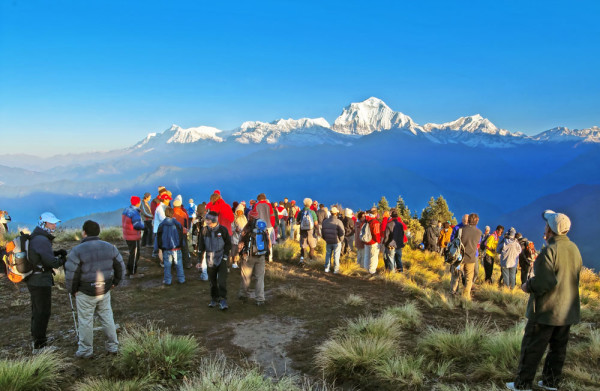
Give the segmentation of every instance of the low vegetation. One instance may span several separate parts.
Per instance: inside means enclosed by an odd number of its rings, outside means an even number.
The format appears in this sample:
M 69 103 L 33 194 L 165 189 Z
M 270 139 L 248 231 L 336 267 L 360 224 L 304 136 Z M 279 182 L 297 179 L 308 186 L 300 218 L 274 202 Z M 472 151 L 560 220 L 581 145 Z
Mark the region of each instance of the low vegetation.
M 44 352 L 32 357 L 25 357 L 11 360 L 5 359 L 0 360 L 0 390 L 39 390 L 43 391 L 48 390 L 60 390 L 63 379 L 62 372 L 66 369 L 68 365 L 64 357 L 56 353 L 48 352 Z

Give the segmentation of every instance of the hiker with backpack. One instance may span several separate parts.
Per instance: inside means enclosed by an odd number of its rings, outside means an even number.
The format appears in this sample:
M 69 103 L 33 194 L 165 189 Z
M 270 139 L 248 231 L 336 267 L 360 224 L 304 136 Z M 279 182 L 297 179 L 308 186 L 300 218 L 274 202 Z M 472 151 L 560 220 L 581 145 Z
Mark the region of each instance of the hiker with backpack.
M 218 223 L 219 216 L 212 210 L 205 217 L 207 225 L 200 230 L 200 235 L 198 242 L 199 259 L 206 258 L 207 268 L 211 289 L 211 300 L 208 307 L 214 308 L 218 305 L 221 310 L 228 310 L 227 297 L 227 265 L 228 259 L 231 249 L 231 239 L 227 228 Z M 196 268 L 200 268 L 200 263 L 198 263 Z
M 500 262 L 501 272 L 503 277 L 504 285 L 512 289 L 516 286 L 516 275 L 518 262 L 518 258 L 522 250 L 520 245 L 516 239 L 515 240 L 516 231 L 512 226 L 508 232 L 498 244 L 496 252 L 500 255 Z
M 129 253 L 127 267 L 127 271 L 129 278 L 143 277 L 143 274 L 137 275 L 137 267 L 140 256 L 141 234 L 145 227 L 140 214 L 139 208 L 141 204 L 141 199 L 135 195 L 130 198 L 130 204 L 122 213 L 122 229 L 123 237 L 127 244 Z
M 355 223 L 353 219 L 352 220 L 353 214 L 352 209 L 346 208 L 344 215 L 341 220 L 343 224 L 345 233 L 344 238 L 342 244 L 342 254 L 345 255 L 349 253 L 353 249 L 354 245 L 354 238 L 355 230 L 354 232 Z
M 125 267 L 122 257 L 117 248 L 112 244 L 99 239 L 100 227 L 98 223 L 88 220 L 83 224 L 82 231 L 83 240 L 69 252 L 65 266 L 65 284 L 68 292 L 75 296 L 77 305 L 78 335 L 78 348 L 74 356 L 81 358 L 91 358 L 93 354 L 93 337 L 94 313 L 98 316 L 107 339 L 106 348 L 109 354 L 116 354 L 118 350 L 118 341 L 111 303 L 111 289 L 119 284 L 124 277 Z
M 275 210 L 278 220 L 278 237 L 282 242 L 286 240 L 286 229 L 288 218 L 288 211 L 285 206 L 283 201 L 275 206 Z
M 164 191 L 166 192 L 161 193 L 159 197 L 161 203 L 156 207 L 153 222 L 154 244 L 154 250 L 152 256 L 159 258 L 160 266 L 163 267 L 163 254 L 158 244 L 157 236 L 158 234 L 158 229 L 160 225 L 166 217 L 165 214 L 165 210 L 169 205 L 172 198 L 168 191 Z
M 442 256 L 444 256 L 447 247 L 450 242 L 452 231 L 450 227 L 450 223 L 447 221 L 443 223 L 442 228 L 439 235 L 438 242 L 438 247 Z
M 438 252 L 438 246 L 437 244 L 439 239 L 440 231 L 438 227 L 437 221 L 436 219 L 432 219 L 429 226 L 426 228 L 423 240 L 425 246 L 425 250 L 433 252 Z
M 455 239 L 460 240 L 463 250 L 462 258 L 457 265 L 452 265 L 451 292 L 454 295 L 458 293 L 458 286 L 461 275 L 464 275 L 465 287 L 462 296 L 468 300 L 471 300 L 471 291 L 475 266 L 477 255 L 477 251 L 481 238 L 481 232 L 476 226 L 479 220 L 479 216 L 474 213 L 468 215 L 468 224 L 459 229 Z
M 540 362 L 549 344 L 549 346 L 542 372 L 542 379 L 536 384 L 541 388 L 547 390 L 558 390 L 562 379 L 562 371 L 566 356 L 571 326 L 580 322 L 580 297 L 579 288 L 582 259 L 579 249 L 567 236 L 571 226 L 571 220 L 564 214 L 546 210 L 542 215 L 545 225 L 545 234 L 547 245 L 540 252 L 534 264 L 534 276 L 530 278 L 520 287 L 524 292 L 530 294 L 526 314 L 528 320 L 523 337 L 517 373 L 514 381 L 506 384 L 508 390 L 519 391 L 530 390 Z
M 407 240 L 405 233 L 407 228 L 405 224 L 399 216 L 397 211 L 394 208 L 391 212 L 391 217 L 386 226 L 386 229 L 384 233 L 382 243 L 384 250 L 384 262 L 386 270 L 393 272 L 403 272 L 402 255 L 402 250 Z
M 269 233 L 271 243 L 275 242 L 276 240 L 274 228 L 276 226 L 276 222 L 274 209 L 267 199 L 266 195 L 262 193 L 257 196 L 257 201 L 254 206 L 252 210 L 256 210 L 260 219 L 264 221 L 267 225 L 267 229 Z M 272 254 L 270 251 L 268 261 L 271 262 L 273 261 Z
M 188 243 L 188 231 L 190 227 L 190 219 L 187 210 L 183 207 L 182 202 L 182 196 L 178 195 L 173 202 L 174 218 L 181 224 L 183 231 L 183 241 L 181 249 L 182 260 L 184 268 L 189 269 L 192 267 Z
M 30 236 L 27 251 L 27 257 L 33 269 L 32 273 L 26 280 L 31 299 L 32 316 L 31 321 L 31 332 L 33 340 L 32 347 L 32 353 L 37 354 L 45 350 L 55 350 L 57 347 L 47 347 L 47 341 L 46 332 L 51 313 L 51 301 L 54 269 L 59 268 L 66 262 L 67 251 L 63 249 L 55 251 L 52 250 L 53 235 L 60 220 L 50 212 L 45 212 L 40 217 L 38 224 Z
M 305 198 L 303 202 L 304 206 L 304 209 L 298 213 L 296 220 L 299 226 L 300 232 L 300 245 L 301 249 L 300 256 L 300 266 L 304 265 L 305 246 L 309 246 L 309 258 L 312 260 L 315 256 L 315 250 L 317 242 L 315 234 L 315 230 L 318 224 L 316 213 L 311 209 L 312 201 L 310 198 Z
M 363 267 L 372 275 L 376 274 L 377 265 L 378 267 L 381 236 L 380 228 L 381 224 L 377 218 L 377 208 L 373 207 L 370 212 L 366 214 L 365 218 L 366 222 L 361 229 L 360 238 L 365 244 Z
M 266 222 L 259 218 L 259 213 L 255 210 L 248 214 L 249 221 L 242 230 L 241 237 L 237 245 L 241 260 L 240 265 L 241 276 L 240 289 L 237 297 L 242 301 L 247 302 L 249 295 L 249 287 L 252 279 L 255 278 L 255 302 L 257 306 L 261 306 L 265 304 L 264 287 L 265 263 L 269 257 L 269 253 L 272 251 L 270 237 L 267 228 Z
M 339 274 L 340 262 L 341 244 L 345 235 L 345 230 L 342 222 L 338 217 L 339 211 L 337 207 L 333 206 L 331 209 L 331 217 L 324 219 L 322 225 L 322 236 L 326 243 L 325 270 L 324 268 L 325 273 L 330 272 L 330 268 L 333 264 L 333 274 Z
M 164 272 L 163 281 L 163 286 L 170 286 L 172 282 L 171 266 L 175 264 L 177 280 L 179 284 L 185 283 L 185 276 L 181 249 L 185 243 L 184 238 L 183 227 L 174 217 L 174 209 L 170 207 L 166 207 L 165 212 L 165 218 L 158 227 L 157 236 L 158 247 L 162 251 Z
M 192 245 L 194 250 L 195 256 L 198 256 L 198 244 L 201 233 L 201 229 L 205 226 L 206 206 L 206 202 L 203 202 L 197 206 L 196 211 L 196 217 L 192 223 Z M 196 267 L 200 273 L 198 279 L 202 281 L 208 281 L 208 277 L 206 261 L 205 257 L 200 258 Z M 245 207 L 245 202 L 243 202 L 239 205 L 244 205 Z
M 485 281 L 491 284 L 492 280 L 493 268 L 496 256 L 496 252 L 498 243 L 504 231 L 504 227 L 502 225 L 498 225 L 495 231 L 490 235 L 485 243 L 485 254 L 484 259 Z
M 517 233 L 515 237 L 519 243 L 521 247 L 522 251 L 519 255 L 519 267 L 521 270 L 521 284 L 524 284 L 530 276 L 530 271 L 532 271 L 532 266 L 535 259 L 537 255 L 534 245 L 534 243 L 523 237 L 521 233 Z

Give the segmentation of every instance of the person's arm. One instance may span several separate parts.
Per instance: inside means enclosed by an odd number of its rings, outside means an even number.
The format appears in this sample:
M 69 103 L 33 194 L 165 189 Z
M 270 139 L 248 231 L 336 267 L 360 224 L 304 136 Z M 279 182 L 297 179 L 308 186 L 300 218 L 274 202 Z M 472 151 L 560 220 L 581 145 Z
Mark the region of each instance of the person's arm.
M 124 277 L 125 265 L 121 255 L 117 248 L 113 245 L 113 267 L 114 273 L 113 282 L 113 286 L 117 286 L 121 282 Z
M 56 256 L 52 249 L 50 239 L 39 237 L 34 238 L 34 248 L 40 257 L 40 261 L 43 268 L 47 270 L 60 267 L 64 265 L 64 260 Z M 64 252 L 62 256 L 66 256 L 66 251 L 60 249 L 59 252 Z
M 201 261 L 203 258 L 205 254 L 204 230 L 204 229 L 205 228 L 201 227 L 200 228 L 198 232 L 198 243 L 197 241 L 198 249 L 198 261 L 197 265 L 199 266 Z
M 226 228 L 222 226 L 222 235 L 224 242 L 224 257 L 228 257 L 232 247 L 231 240 L 231 238 Z
M 67 292 L 75 295 L 80 285 L 81 267 L 81 261 L 77 252 L 77 250 L 73 249 L 68 253 L 67 260 L 64 266 L 65 274 L 65 285 Z
M 132 225 L 135 230 L 144 230 L 145 226 L 143 222 L 139 213 L 137 212 L 133 212 L 131 218 Z
M 182 248 L 184 244 L 183 239 L 183 228 L 181 224 L 177 223 L 176 225 L 176 229 L 179 237 L 178 246 L 178 248 Z

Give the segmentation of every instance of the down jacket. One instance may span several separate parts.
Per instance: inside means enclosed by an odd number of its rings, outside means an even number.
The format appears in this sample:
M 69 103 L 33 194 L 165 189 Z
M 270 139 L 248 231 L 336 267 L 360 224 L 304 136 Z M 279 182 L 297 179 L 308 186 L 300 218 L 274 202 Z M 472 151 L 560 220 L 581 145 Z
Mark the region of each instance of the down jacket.
M 509 238 L 505 237 L 500 242 L 497 247 L 497 253 L 500 254 L 500 267 L 511 268 L 516 267 L 518 263 L 518 257 L 522 250 L 520 245 L 517 240 L 513 238 Z
M 28 286 L 49 287 L 54 285 L 53 276 L 53 268 L 58 268 L 63 265 L 63 261 L 59 258 L 55 257 L 52 247 L 52 243 L 54 236 L 37 226 L 32 233 L 29 241 L 28 256 L 30 262 L 34 268 L 34 273 L 30 275 L 27 281 Z
M 141 239 L 141 232 L 144 230 L 145 226 L 141 218 L 139 210 L 133 206 L 128 206 L 130 207 L 125 208 L 122 214 L 122 223 L 123 239 L 130 241 L 136 241 Z
M 80 244 L 73 248 L 68 255 L 65 265 L 65 282 L 67 291 L 73 294 L 80 292 L 89 296 L 99 296 L 105 294 L 110 290 L 112 286 L 117 286 L 124 277 L 125 267 L 122 257 L 115 246 L 107 242 L 101 240 L 95 236 L 83 238 Z
M 345 234 L 345 230 L 342 221 L 334 215 L 322 221 L 322 225 L 321 232 L 323 238 L 327 244 L 333 244 L 340 243 L 343 239 Z
M 181 249 L 183 246 L 183 229 L 181 225 L 178 221 L 173 218 L 165 218 L 158 228 L 157 235 L 157 240 L 158 248 L 162 250 L 168 251 L 177 249 Z
M 399 248 L 403 248 L 405 245 L 405 233 L 406 227 L 400 218 L 395 218 L 397 219 L 392 219 L 387 223 L 385 232 L 384 233 L 383 242 L 382 242 L 385 247 Z

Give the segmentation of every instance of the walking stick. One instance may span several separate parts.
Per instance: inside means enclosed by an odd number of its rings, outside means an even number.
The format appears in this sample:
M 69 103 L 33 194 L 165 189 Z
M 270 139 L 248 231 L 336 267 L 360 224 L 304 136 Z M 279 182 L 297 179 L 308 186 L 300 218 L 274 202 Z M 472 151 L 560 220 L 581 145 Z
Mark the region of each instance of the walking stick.
M 69 298 L 72 311 L 72 315 L 74 323 L 76 336 L 77 336 L 77 340 L 79 340 L 78 325 L 76 316 L 73 304 L 72 297 L 71 293 L 69 293 Z

